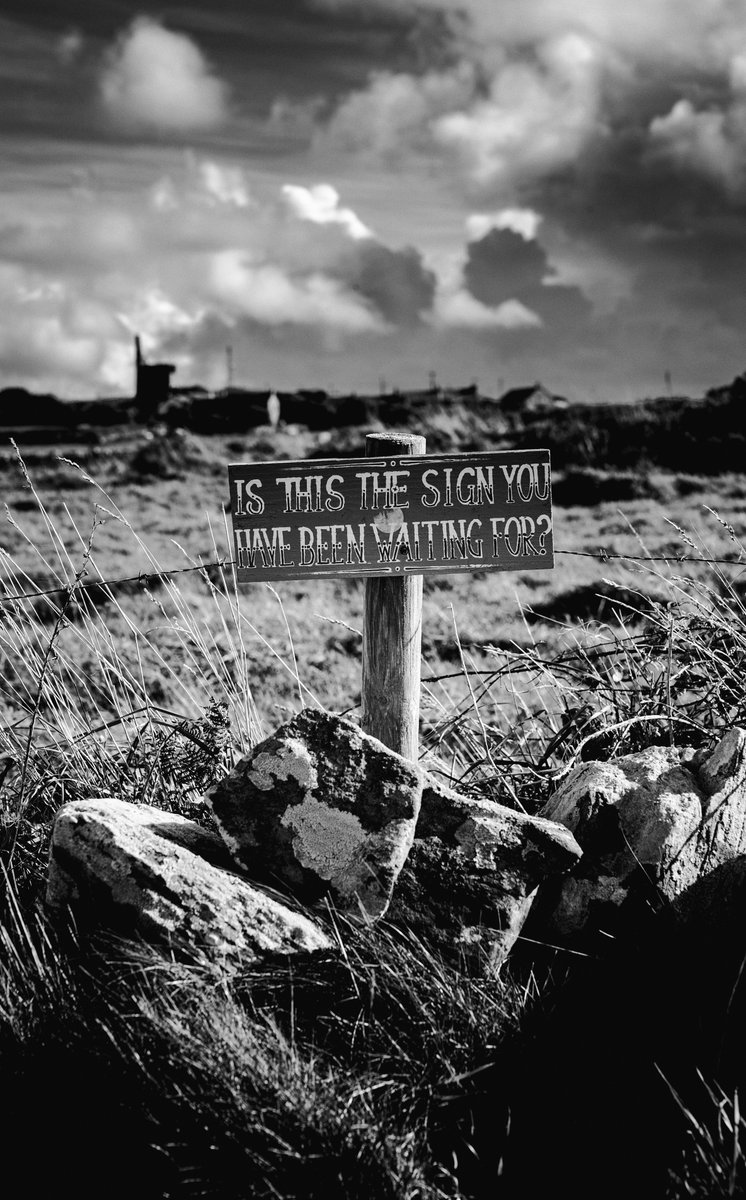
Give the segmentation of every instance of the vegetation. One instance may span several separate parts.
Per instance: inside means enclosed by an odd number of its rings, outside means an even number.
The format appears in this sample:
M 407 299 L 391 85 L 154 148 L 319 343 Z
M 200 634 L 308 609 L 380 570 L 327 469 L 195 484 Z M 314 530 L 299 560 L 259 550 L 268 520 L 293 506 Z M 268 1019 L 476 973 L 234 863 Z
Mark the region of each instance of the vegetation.
M 556 468 L 599 466 L 609 469 L 639 469 L 641 463 L 673 471 L 700 472 L 717 475 L 725 471 L 742 471 L 746 446 L 746 427 L 744 423 L 744 402 L 746 398 L 746 380 L 742 374 L 728 387 L 713 389 L 703 402 L 679 397 L 644 401 L 634 405 L 576 406 L 518 425 L 511 440 L 514 446 L 549 445 Z
M 354 583 L 293 584 L 238 594 L 232 580 L 222 508 L 224 463 L 254 446 L 196 439 L 159 474 L 157 445 L 135 434 L 127 444 L 112 437 L 69 462 L 7 463 L 9 519 L 0 553 L 0 851 L 5 882 L 0 923 L 0 1055 L 9 1110 L 5 1123 L 6 1169 L 34 1196 L 69 1186 L 79 1196 L 352 1197 L 430 1200 L 569 1194 L 575 1196 L 725 1197 L 746 1194 L 739 1091 L 746 1076 L 742 973 L 746 942 L 738 918 L 696 948 L 669 936 L 664 911 L 637 944 L 560 949 L 537 944 L 530 926 L 499 980 L 484 980 L 388 923 L 361 930 L 328 913 L 340 950 L 327 958 L 228 973 L 199 958 L 177 961 L 154 949 L 49 925 L 42 902 L 50 828 L 59 804 L 76 797 L 114 795 L 208 819 L 200 798 L 207 783 L 299 705 L 311 702 L 354 713 L 359 697 L 361 587 Z M 709 746 L 724 729 L 746 721 L 746 616 L 740 536 L 746 516 L 743 478 L 660 475 L 644 486 L 596 469 L 584 479 L 565 476 L 555 540 L 563 551 L 593 550 L 601 558 L 562 557 L 552 575 L 444 577 L 427 585 L 422 744 L 426 766 L 461 788 L 535 813 L 558 780 L 581 758 L 606 758 L 656 742 Z M 324 448 L 323 437 L 283 431 L 267 451 L 301 458 Z M 591 507 L 594 479 L 603 498 Z

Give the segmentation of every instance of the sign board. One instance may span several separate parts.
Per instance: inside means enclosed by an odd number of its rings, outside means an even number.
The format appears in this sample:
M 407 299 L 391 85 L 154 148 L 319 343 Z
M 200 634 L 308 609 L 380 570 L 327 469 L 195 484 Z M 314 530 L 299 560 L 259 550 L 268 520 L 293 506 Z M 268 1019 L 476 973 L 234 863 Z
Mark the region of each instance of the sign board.
M 238 582 L 337 576 L 400 576 L 486 570 L 528 570 L 553 567 L 550 457 L 547 449 L 459 454 L 231 464 L 228 469 Z

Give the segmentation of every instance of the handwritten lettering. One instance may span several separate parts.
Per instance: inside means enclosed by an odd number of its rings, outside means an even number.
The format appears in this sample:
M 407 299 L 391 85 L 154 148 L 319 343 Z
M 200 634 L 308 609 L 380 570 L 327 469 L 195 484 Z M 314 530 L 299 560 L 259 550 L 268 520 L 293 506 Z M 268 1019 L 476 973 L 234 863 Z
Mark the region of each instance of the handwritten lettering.
M 284 489 L 284 513 L 335 511 L 341 510 L 344 506 L 345 501 L 343 493 L 337 490 L 334 485 L 343 482 L 343 476 L 336 474 L 324 479 L 323 475 L 310 475 L 304 478 L 297 476 L 277 476 L 274 482 Z
M 366 509 L 371 508 L 375 510 L 400 508 L 405 509 L 409 507 L 409 501 L 404 499 L 407 492 L 407 485 L 398 483 L 400 479 L 408 478 L 411 473 L 407 470 L 381 472 L 373 471 L 357 472 L 356 477 L 360 482 L 360 509 Z
M 374 460 L 336 460 L 301 463 L 256 463 L 230 467 L 229 473 L 236 553 L 240 580 L 314 575 L 466 571 L 476 569 L 517 570 L 552 566 L 551 474 L 545 451 L 493 452 L 474 455 L 440 455 L 422 459 L 381 456 Z

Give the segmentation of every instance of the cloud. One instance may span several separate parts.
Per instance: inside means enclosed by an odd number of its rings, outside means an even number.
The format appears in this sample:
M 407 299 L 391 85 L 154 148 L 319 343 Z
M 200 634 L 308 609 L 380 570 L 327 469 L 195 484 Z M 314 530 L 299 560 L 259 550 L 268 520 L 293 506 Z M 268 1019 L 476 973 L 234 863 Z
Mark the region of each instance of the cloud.
M 62 381 L 67 394 L 90 395 L 91 381 L 102 374 L 108 347 L 120 333 L 115 317 L 106 304 L 78 292 L 60 279 L 46 277 L 34 269 L 0 263 L 0 301 L 4 313 L 0 336 L 0 361 L 6 386 L 22 381 L 26 387 L 48 390 Z
M 601 116 L 599 59 L 592 44 L 575 34 L 567 34 L 537 47 L 536 62 L 509 62 L 493 77 L 487 99 L 477 101 L 467 110 L 446 114 L 433 123 L 434 140 L 459 155 L 471 180 L 480 185 L 501 185 L 508 190 L 526 178 L 544 175 L 573 161 L 589 141 L 605 131 Z
M 212 74 L 199 48 L 185 35 L 168 30 L 152 19 L 142 16 L 133 21 L 107 53 L 100 77 L 100 93 L 105 108 L 116 122 L 128 127 L 156 130 L 165 133 L 206 130 L 219 126 L 227 117 L 225 85 Z
M 257 206 L 252 196 L 245 171 L 235 163 L 204 158 L 189 150 L 184 156 L 182 168 L 178 182 L 170 175 L 162 175 L 149 189 L 150 208 L 163 214 L 181 212 L 184 219 L 189 212 L 189 224 L 192 231 L 202 237 L 212 224 L 221 234 L 229 220 L 239 229 L 247 216 L 246 210 L 252 210 L 252 218 L 256 214 Z M 221 210 L 217 225 L 215 209 Z
M 654 118 L 650 128 L 652 146 L 661 154 L 679 166 L 687 167 L 724 182 L 729 182 L 734 178 L 738 164 L 737 148 L 728 136 L 726 114 L 719 110 L 697 111 L 688 99 L 680 99 L 666 116 Z
M 150 200 L 151 207 L 156 211 L 162 213 L 173 212 L 179 208 L 180 202 L 173 180 L 168 176 L 163 176 L 151 187 Z
M 546 263 L 545 253 L 524 234 L 512 230 L 506 247 L 518 246 L 513 273 L 504 272 L 500 296 L 488 296 L 491 277 L 480 280 L 476 267 L 483 265 L 479 256 L 479 243 L 490 245 L 489 237 L 499 228 L 508 229 L 515 221 L 524 228 L 528 225 L 535 229 L 540 221 L 539 214 L 507 210 L 489 216 L 473 213 L 466 221 L 467 242 L 465 251 L 441 263 L 432 310 L 427 319 L 434 329 L 446 331 L 501 332 L 509 335 L 521 331 L 534 331 L 544 327 L 541 316 L 516 296 L 526 290 L 527 277 L 533 288 L 538 273 L 541 281 Z
M 517 187 L 567 166 L 606 133 L 603 99 L 604 56 L 598 43 L 573 31 L 510 48 L 494 40 L 455 36 L 452 50 L 457 59 L 446 67 L 419 74 L 385 71 L 373 73 L 367 87 L 343 97 L 319 141 L 387 160 L 444 156 L 457 162 L 469 184 L 511 199 Z
M 313 0 L 315 7 L 332 11 L 354 10 L 366 14 L 371 8 L 396 14 L 403 21 L 416 19 L 418 13 L 430 8 L 450 19 L 454 35 L 464 44 L 490 49 L 498 43 L 504 47 L 524 46 L 575 32 L 639 62 L 670 60 L 710 65 L 732 51 L 743 39 L 743 11 L 740 3 L 729 0 L 649 0 L 644 4 L 618 4 L 602 0 L 497 0 Z
M 468 243 L 464 277 L 471 294 L 484 303 L 494 305 L 542 287 L 545 279 L 550 272 L 546 253 L 537 241 L 529 240 L 509 229 L 492 229 L 482 239 Z
M 380 316 L 360 299 L 347 291 L 339 281 L 316 272 L 295 279 L 273 263 L 254 263 L 239 251 L 228 250 L 214 256 L 210 267 L 209 292 L 223 310 L 244 316 L 264 325 L 307 325 L 349 334 L 385 331 L 385 325 Z
M 375 307 L 390 324 L 402 328 L 411 328 L 417 325 L 432 305 L 436 287 L 436 276 L 424 263 L 421 252 L 411 247 L 395 250 L 371 239 L 360 243 L 343 255 L 334 268 L 349 288 Z
M 556 335 L 587 328 L 591 319 L 591 306 L 580 288 L 560 283 L 555 276 L 545 249 L 535 240 L 530 240 L 510 229 L 492 229 L 480 240 L 468 243 L 463 275 L 465 285 L 471 295 L 484 305 L 496 309 L 508 302 L 517 302 L 537 318 L 544 328 Z
M 466 218 L 465 225 L 468 241 L 479 241 L 494 229 L 500 230 L 505 229 L 521 234 L 527 241 L 535 238 L 542 221 L 541 215 L 531 209 L 523 208 L 508 208 L 492 214 L 471 214 Z
M 288 184 L 283 186 L 282 193 L 292 213 L 300 219 L 320 225 L 339 225 L 352 239 L 366 239 L 373 236 L 371 231 L 351 209 L 339 205 L 340 196 L 336 189 L 329 184 L 321 183 L 308 188 L 301 186 Z
M 452 329 L 493 330 L 513 330 L 539 328 L 543 324 L 540 317 L 518 300 L 510 299 L 502 302 L 496 306 L 486 306 L 463 287 L 455 291 L 439 294 L 433 317 L 435 328 Z
M 399 22 L 414 40 L 425 10 L 438 15 L 438 69 L 371 72 L 367 87 L 343 95 L 324 132 L 336 147 L 409 166 L 416 163 L 436 171 L 438 161 L 455 170 L 467 195 L 507 208 L 536 208 L 563 219 L 603 201 L 612 205 L 612 226 L 617 209 L 626 208 L 626 219 L 644 220 L 643 212 L 657 207 L 645 185 L 686 173 L 727 188 L 734 197 L 746 174 L 746 123 L 743 0 L 655 0 L 628 6 L 589 0 L 366 0 L 314 0 L 316 7 L 370 21 L 372 8 Z M 542 197 L 551 185 L 552 204 Z
M 464 61 L 444 71 L 429 71 L 420 76 L 386 70 L 374 72 L 366 88 L 352 92 L 340 102 L 326 128 L 324 139 L 345 149 L 383 158 L 395 159 L 407 153 L 427 151 L 432 146 L 431 121 L 469 103 L 475 94 L 478 79 L 473 65 Z
M 57 55 L 61 62 L 66 66 L 70 65 L 78 59 L 83 50 L 85 44 L 85 40 L 81 32 L 76 29 L 72 29 L 58 38 L 56 49 Z
M 205 159 L 197 165 L 206 196 L 219 204 L 232 205 L 238 208 L 248 208 L 251 202 L 250 195 L 243 171 L 238 167 L 231 165 L 223 165 Z
M 729 73 L 729 93 L 723 104 L 700 110 L 687 98 L 679 99 L 667 115 L 655 117 L 650 124 L 650 141 L 653 154 L 668 160 L 681 169 L 697 172 L 732 189 L 740 187 L 746 174 L 746 55 L 742 54 L 732 60 Z
M 192 313 L 181 307 L 165 294 L 161 288 L 156 286 L 139 291 L 117 315 L 118 320 L 133 334 L 142 334 L 145 350 L 155 349 L 160 341 L 167 335 L 192 329 L 204 318 L 204 309 L 198 306 Z
M 140 332 L 150 353 L 157 356 L 176 341 L 182 349 L 172 357 L 186 370 L 191 364 L 190 344 L 202 329 L 251 328 L 288 341 L 302 337 L 304 352 L 339 353 L 351 339 L 378 338 L 417 323 L 432 301 L 434 278 L 414 249 L 394 250 L 377 240 L 331 185 L 291 186 L 259 201 L 251 196 L 244 173 L 236 163 L 185 155 L 182 174 L 165 175 L 139 193 L 115 201 L 94 191 L 84 204 L 71 190 L 63 207 L 56 197 L 52 217 L 24 216 L 0 228 L 0 296 L 5 316 L 0 349 L 3 370 L 38 386 L 85 394 L 97 379 L 99 386 L 131 388 L 130 335 Z M 209 379 L 209 364 L 201 363 L 197 374 Z

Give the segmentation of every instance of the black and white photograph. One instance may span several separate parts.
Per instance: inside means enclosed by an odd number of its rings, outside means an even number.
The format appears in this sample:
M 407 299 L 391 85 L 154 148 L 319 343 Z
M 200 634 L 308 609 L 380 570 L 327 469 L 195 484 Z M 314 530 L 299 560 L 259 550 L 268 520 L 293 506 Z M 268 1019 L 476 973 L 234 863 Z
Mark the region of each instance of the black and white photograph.
M 746 616 L 746 0 L 16 0 L 0 0 L 0 1077 L 7 1200 L 486 1200 L 719 1200 L 746 1196 Z

